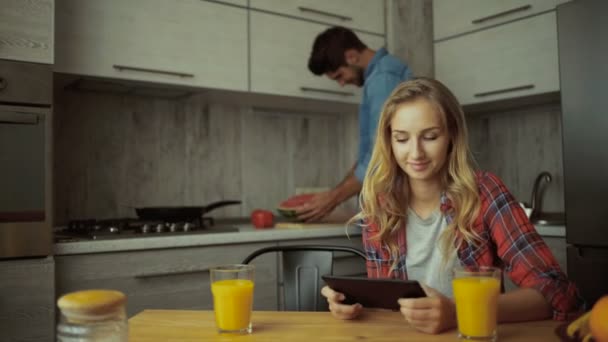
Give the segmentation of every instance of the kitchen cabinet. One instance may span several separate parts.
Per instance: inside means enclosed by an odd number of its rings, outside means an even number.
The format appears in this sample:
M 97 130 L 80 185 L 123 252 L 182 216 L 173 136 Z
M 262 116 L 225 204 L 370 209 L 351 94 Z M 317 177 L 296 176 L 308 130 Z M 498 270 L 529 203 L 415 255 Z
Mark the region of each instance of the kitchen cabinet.
M 209 267 L 221 264 L 241 263 L 243 259 L 253 251 L 272 244 L 252 243 L 197 247 L 75 255 L 57 256 L 57 296 L 73 291 L 94 288 L 103 288 L 119 290 L 125 293 L 128 299 L 127 312 L 130 317 L 146 309 L 213 309 L 213 304 L 210 290 Z M 277 308 L 276 288 L 276 255 L 269 254 L 259 257 L 252 264 L 256 265 L 254 304 L 255 310 L 273 310 Z
M 50 65 L 0 60 L 0 102 L 40 105 L 49 105 L 52 101 L 52 74 Z
M 385 23 L 384 18 L 385 0 L 334 0 L 330 1 L 322 0 L 294 0 L 290 1 L 278 0 L 250 0 L 250 8 L 263 10 L 290 16 L 328 24 L 334 26 L 342 26 L 357 30 L 385 35 Z
M 336 82 L 324 76 L 317 76 L 308 71 L 307 64 L 314 38 L 329 26 L 256 11 L 251 11 L 250 15 L 251 63 L 251 92 L 281 95 L 356 103 L 360 100 L 361 90 L 353 86 L 347 86 L 343 88 Z M 360 39 L 372 49 L 377 49 L 385 45 L 385 36 L 357 33 Z
M 557 43 L 556 18 L 555 11 L 547 13 L 435 43 L 435 64 L 436 78 L 445 84 L 452 90 L 463 105 L 506 99 L 559 91 L 559 77 Z
M 54 262 L 52 257 L 38 258 L 0 261 L 0 329 L 2 341 L 52 341 L 54 337 L 55 315 L 55 303 Z
M 31 62 L 47 64 L 53 64 L 54 60 L 54 0 L 0 0 L 0 59 L 6 59 L 27 62 Z
M 247 9 L 213 2 L 194 0 L 169 1 L 161 0 L 136 1 L 132 0 L 62 0 L 57 3 L 57 41 L 55 71 L 63 73 L 179 85 L 235 90 L 248 90 L 247 40 Z
M 554 9 L 557 4 L 561 0 L 510 0 L 506 1 L 502 0 L 461 0 L 457 1 L 449 0 L 433 0 L 433 15 L 434 37 L 435 40 L 445 39 L 457 35 L 482 29 L 512 21 L 520 18 L 537 14 Z

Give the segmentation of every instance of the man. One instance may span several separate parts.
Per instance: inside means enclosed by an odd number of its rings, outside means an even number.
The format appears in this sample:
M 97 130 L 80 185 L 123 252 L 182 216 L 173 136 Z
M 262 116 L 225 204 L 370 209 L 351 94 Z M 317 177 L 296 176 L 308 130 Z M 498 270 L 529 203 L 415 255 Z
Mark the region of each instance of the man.
M 308 68 L 316 75 L 324 75 L 344 86 L 348 84 L 363 87 L 362 101 L 359 107 L 359 143 L 357 160 L 342 182 L 329 191 L 319 193 L 308 202 L 295 209 L 299 219 L 310 222 L 318 221 L 330 213 L 338 205 L 360 192 L 363 180 L 370 158 L 376 134 L 376 130 L 381 110 L 385 101 L 398 84 L 412 77 L 408 66 L 382 48 L 376 51 L 369 48 L 349 29 L 342 27 L 332 27 L 321 33 L 316 37 L 308 63 Z

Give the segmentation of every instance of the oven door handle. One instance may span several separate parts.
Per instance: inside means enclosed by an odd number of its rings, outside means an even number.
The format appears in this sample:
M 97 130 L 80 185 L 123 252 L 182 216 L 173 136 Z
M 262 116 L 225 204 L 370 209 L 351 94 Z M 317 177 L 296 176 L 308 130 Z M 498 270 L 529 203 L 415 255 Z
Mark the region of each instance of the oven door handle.
M 22 112 L 18 111 L 12 111 L 0 110 L 0 123 L 16 124 L 33 125 L 37 125 L 40 119 L 38 114 Z
M 201 273 L 207 273 L 211 270 L 208 268 L 204 268 L 202 269 L 182 270 L 165 272 L 147 273 L 142 274 L 138 274 L 134 276 L 137 279 L 142 279 L 162 277 L 182 275 Z

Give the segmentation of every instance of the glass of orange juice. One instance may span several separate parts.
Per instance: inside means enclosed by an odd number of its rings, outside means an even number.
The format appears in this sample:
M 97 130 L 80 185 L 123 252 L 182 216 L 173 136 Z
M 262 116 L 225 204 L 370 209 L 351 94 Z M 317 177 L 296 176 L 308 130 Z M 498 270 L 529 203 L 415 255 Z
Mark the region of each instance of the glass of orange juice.
M 214 310 L 217 328 L 220 333 L 236 333 L 247 334 L 252 332 L 251 316 L 253 300 L 254 282 L 254 265 L 233 264 L 214 267 L 210 269 L 211 283 L 211 291 L 213 296 Z
M 501 283 L 501 269 L 494 267 L 489 267 L 482 266 L 463 269 L 458 268 L 454 270 L 452 283 L 453 287 L 453 292 L 456 308 L 459 336 L 462 340 L 496 341 L 497 312 L 498 298 L 500 293 Z

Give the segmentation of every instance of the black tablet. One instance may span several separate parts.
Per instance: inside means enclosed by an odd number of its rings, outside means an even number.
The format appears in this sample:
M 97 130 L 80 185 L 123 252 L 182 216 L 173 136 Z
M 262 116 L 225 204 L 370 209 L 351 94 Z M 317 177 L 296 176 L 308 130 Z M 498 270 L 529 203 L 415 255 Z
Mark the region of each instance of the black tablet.
M 360 303 L 363 307 L 374 308 L 381 308 L 395 310 L 399 309 L 398 298 L 414 298 L 427 297 L 419 282 L 414 280 L 381 279 L 325 275 L 322 277 L 329 287 L 336 291 L 344 294 L 346 298 L 343 302 L 345 304 L 351 304 Z

